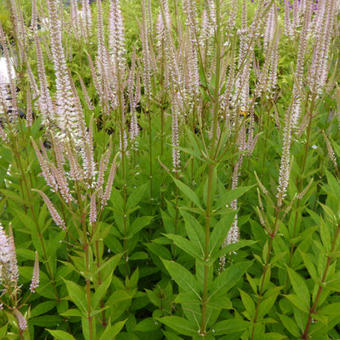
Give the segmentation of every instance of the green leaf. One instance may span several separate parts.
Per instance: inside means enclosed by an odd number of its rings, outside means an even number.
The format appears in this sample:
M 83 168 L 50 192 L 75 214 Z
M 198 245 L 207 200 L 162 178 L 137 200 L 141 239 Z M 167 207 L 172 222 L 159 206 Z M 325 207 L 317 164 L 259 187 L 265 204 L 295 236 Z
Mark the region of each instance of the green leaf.
M 335 153 L 337 154 L 338 158 L 340 158 L 340 146 L 333 140 L 331 140 L 334 148 Z M 340 95 L 339 97 L 340 92 L 339 90 L 338 95 L 338 101 L 339 99 L 338 106 L 338 110 L 340 110 Z
M 126 322 L 126 320 L 122 321 L 120 321 L 111 326 L 107 326 L 99 339 L 100 340 L 113 340 L 120 332 L 124 326 Z
M 263 247 L 262 252 L 262 258 L 264 262 L 265 264 L 267 260 L 268 249 L 268 245 L 269 241 L 267 239 Z
M 235 243 L 229 244 L 225 246 L 221 249 L 219 250 L 218 255 L 219 257 L 225 254 L 233 253 L 242 248 L 253 245 L 253 244 L 257 243 L 257 241 L 247 240 L 242 240 Z
M 145 252 L 136 252 L 132 254 L 129 258 L 129 259 L 134 261 L 137 260 L 144 260 L 148 259 L 148 254 Z
M 272 332 L 264 334 L 264 340 L 279 340 L 286 339 L 288 338 L 284 335 L 278 333 Z
M 199 208 L 202 210 L 204 209 L 202 207 L 199 199 L 193 190 L 188 186 L 182 182 L 173 177 L 172 177 L 174 181 L 177 186 L 183 193 L 188 198 Z
M 117 254 L 113 256 L 109 258 L 111 259 L 104 262 L 95 273 L 96 276 L 99 272 L 100 272 L 102 276 L 102 280 L 105 280 L 109 273 L 115 272 L 114 271 L 119 263 L 122 255 L 121 254 Z
M 203 246 L 205 238 L 203 227 L 197 220 L 196 218 L 182 209 L 180 209 L 180 210 L 185 222 L 185 226 L 186 232 L 191 241 L 192 241 L 196 244 L 197 244 L 203 255 L 204 253 L 204 248 Z
M 285 295 L 285 297 L 296 307 L 300 310 L 306 313 L 310 312 L 309 311 L 309 309 L 305 302 L 298 297 L 297 295 L 293 294 Z
M 136 234 L 141 230 L 150 224 L 153 218 L 153 216 L 140 216 L 142 217 L 137 217 L 129 227 L 128 230 L 127 237 L 129 238 Z
M 10 190 L 2 189 L 0 189 L 0 192 L 8 199 L 12 201 L 14 201 L 20 204 L 30 206 L 31 204 L 31 203 L 27 201 L 22 199 L 19 195 L 14 192 Z
M 242 187 L 242 186 L 237 188 L 233 190 L 230 190 L 224 193 L 218 200 L 217 209 L 225 208 L 227 204 L 228 206 L 233 200 L 237 199 L 243 195 L 245 193 L 251 189 L 254 185 L 250 186 L 246 186 Z
M 111 193 L 111 197 L 110 200 L 112 203 L 112 204 L 114 211 L 118 212 L 122 214 L 124 214 L 124 202 L 121 195 L 120 196 L 120 192 L 114 188 L 113 188 Z
M 34 232 L 36 228 L 36 226 L 34 220 L 26 213 L 21 209 L 13 209 L 14 212 L 15 210 L 15 216 L 18 217 L 23 224 L 29 231 L 30 232 Z
M 165 211 L 161 210 L 160 210 L 162 218 L 163 224 L 165 231 L 165 232 L 170 233 L 174 233 L 175 231 L 174 221 L 173 220 Z
M 92 244 L 96 242 L 96 241 L 100 241 L 105 238 L 110 234 L 115 235 L 113 236 L 121 237 L 121 235 L 118 229 L 119 228 L 112 228 L 112 225 L 99 221 L 98 221 L 96 225 L 96 227 L 92 234 L 91 241 Z
M 0 336 L 4 338 L 2 339 L 6 339 L 5 337 L 7 333 L 8 335 L 8 324 L 7 324 L 5 325 L 4 326 L 0 328 Z
M 120 316 L 128 307 L 134 295 L 133 291 L 118 289 L 113 292 L 110 297 L 107 301 L 106 305 L 111 307 L 112 318 L 116 318 Z
M 328 218 L 328 222 L 329 221 L 335 226 L 337 226 L 338 222 L 338 220 L 333 211 L 330 207 L 324 204 L 320 203 L 320 204 L 323 209 L 325 214 Z
M 236 333 L 241 332 L 246 329 L 250 326 L 250 322 L 240 319 L 230 319 L 218 322 L 217 322 L 215 326 L 214 327 L 215 333 L 213 334 L 220 335 L 224 335 Z
M 301 301 L 306 309 L 309 310 L 310 302 L 310 296 L 308 288 L 304 279 L 293 270 L 291 268 L 287 268 L 288 274 L 295 293 L 296 293 L 297 296 Z
M 175 281 L 178 285 L 180 287 L 186 291 L 188 290 L 194 293 L 199 297 L 200 297 L 199 292 L 199 286 L 197 281 L 195 278 L 189 271 L 179 264 L 173 261 L 161 260 L 168 271 L 172 279 L 176 280 Z
M 302 257 L 304 263 L 310 275 L 314 282 L 316 282 L 318 281 L 318 277 L 316 269 L 314 264 L 311 258 L 310 259 L 310 254 L 308 254 L 304 253 L 300 248 L 299 251 Z
M 203 161 L 202 153 L 201 149 L 201 145 L 199 145 L 199 141 L 197 137 L 193 132 L 192 129 L 191 131 L 187 125 L 185 129 L 186 131 L 186 135 L 188 138 L 190 147 L 192 148 L 191 154 L 198 159 Z M 191 149 L 186 149 L 189 150 Z
M 212 298 L 215 295 L 226 294 L 228 290 L 235 286 L 237 282 L 243 275 L 247 270 L 252 263 L 253 262 L 247 261 L 245 262 L 241 262 L 233 264 L 225 270 L 217 277 L 212 286 L 210 290 L 210 295 L 208 296 L 208 300 Z
M 257 284 L 255 279 L 251 277 L 249 273 L 246 273 L 246 276 L 249 283 L 254 293 L 257 294 Z
M 330 251 L 331 247 L 331 239 L 329 227 L 324 221 L 325 220 L 321 220 L 321 222 L 319 225 L 320 231 L 320 235 L 324 248 L 328 251 Z
M 162 323 L 178 332 L 179 333 L 188 336 L 193 336 L 197 335 L 197 328 L 196 330 L 193 324 L 192 324 L 187 320 L 181 317 L 175 316 L 167 316 L 165 317 L 157 319 Z
M 201 250 L 196 244 L 191 241 L 190 241 L 179 235 L 171 234 L 166 234 L 165 236 L 170 239 L 174 241 L 175 245 L 193 257 L 199 259 L 203 260 L 203 255 L 204 255 Z
M 340 293 L 340 279 L 336 279 L 332 280 L 331 279 L 324 285 L 328 288 L 326 289 L 332 291 L 339 293 Z
M 177 149 L 183 152 L 184 153 L 186 153 L 193 156 L 194 157 L 202 161 L 204 161 L 203 158 L 200 157 L 200 153 L 199 155 L 194 149 L 185 148 L 180 146 L 176 146 L 176 150 Z
M 57 256 L 56 254 L 58 250 L 61 246 L 62 245 L 62 241 L 65 237 L 65 233 L 63 232 L 59 232 L 48 240 L 47 250 L 49 262 L 52 269 L 52 272 L 54 276 L 56 274 L 57 262 Z
M 35 317 L 40 315 L 46 313 L 52 309 L 56 306 L 56 302 L 54 301 L 47 301 L 39 304 L 35 307 L 32 310 L 30 314 L 30 318 Z
M 85 340 L 90 340 L 90 331 L 89 324 L 87 316 L 83 316 L 82 318 L 81 316 L 81 321 L 82 331 L 83 337 L 84 335 Z
M 156 330 L 160 328 L 159 324 L 152 318 L 146 318 L 137 324 L 134 330 L 136 331 L 143 332 L 150 332 Z
M 171 254 L 167 248 L 161 245 L 160 245 L 153 241 L 154 242 L 148 243 L 147 242 L 146 246 L 149 250 L 151 252 L 158 257 L 169 260 L 172 258 Z
M 248 312 L 249 320 L 252 320 L 255 316 L 255 304 L 252 298 L 245 292 L 241 290 L 239 290 L 240 292 L 242 302 L 247 312 Z
M 42 327 L 57 327 L 63 320 L 60 316 L 56 315 L 44 315 L 33 318 L 32 317 L 29 321 L 31 326 L 32 325 Z
M 264 299 L 262 300 L 258 310 L 258 320 L 261 320 L 265 315 L 271 311 L 274 304 L 279 294 L 281 288 L 279 287 L 275 287 L 267 292 Z
M 95 292 L 95 293 L 91 299 L 91 303 L 94 309 L 95 309 L 98 307 L 101 300 L 105 295 L 111 283 L 113 274 L 113 271 L 111 271 L 105 280 L 99 285 L 97 285 Z
M 340 316 L 340 302 L 336 302 L 336 303 L 329 304 L 325 306 L 318 310 L 318 314 L 333 316 Z
M 193 305 L 200 306 L 201 302 L 201 300 L 191 291 L 183 291 L 177 295 L 175 299 L 175 303 L 185 304 L 187 305 L 189 304 L 193 306 Z
M 22 259 L 35 261 L 34 260 L 35 258 L 35 252 L 32 250 L 20 248 L 18 249 L 16 249 L 17 258 L 18 257 Z
M 296 324 L 292 319 L 285 315 L 281 314 L 279 314 L 279 317 L 281 321 L 284 326 L 292 335 L 296 337 L 300 337 L 300 333 L 298 328 Z
M 225 295 L 219 295 L 221 296 L 214 295 L 207 303 L 207 307 L 213 309 L 217 310 L 228 309 L 232 309 L 232 303 L 229 297 Z
M 146 183 L 142 185 L 141 185 L 130 194 L 128 199 L 127 201 L 127 205 L 126 207 L 128 211 L 132 209 L 137 206 L 143 197 L 147 187 L 148 187 L 148 184 Z
M 181 338 L 174 333 L 166 331 L 162 331 L 165 336 L 165 338 L 163 339 L 170 340 L 182 340 L 182 338 Z
M 64 279 L 69 296 L 71 301 L 77 306 L 79 310 L 85 314 L 87 310 L 87 304 L 84 291 L 84 288 L 82 288 L 74 282 Z
M 235 217 L 236 211 L 230 211 L 221 218 L 215 225 L 211 234 L 210 243 L 210 256 L 214 256 L 217 251 L 219 251 L 226 237 L 233 222 Z
M 316 213 L 312 210 L 308 209 L 307 209 L 308 214 L 312 217 L 315 223 L 315 224 L 320 225 L 318 224 L 322 223 L 322 218 Z
M 156 292 L 151 290 L 145 289 L 147 295 L 151 303 L 155 305 L 155 306 L 160 308 L 161 304 L 161 298 L 155 293 Z
M 340 185 L 338 180 L 328 171 L 326 171 L 327 181 L 331 192 L 332 191 L 338 198 L 340 195 Z
M 47 329 L 47 330 L 55 339 L 60 340 L 76 340 L 72 335 L 64 331 L 60 330 L 53 330 Z
M 37 293 L 42 296 L 55 301 L 55 293 L 51 284 L 51 282 L 47 275 L 46 275 L 44 271 L 40 270 L 40 284 L 38 288 L 37 289 Z M 26 280 L 24 281 L 30 282 L 32 278 L 32 272 L 33 268 L 32 267 L 20 266 L 19 269 L 20 276 Z
M 70 309 L 62 313 L 60 313 L 61 316 L 70 317 L 80 317 L 82 316 L 81 312 L 77 309 Z

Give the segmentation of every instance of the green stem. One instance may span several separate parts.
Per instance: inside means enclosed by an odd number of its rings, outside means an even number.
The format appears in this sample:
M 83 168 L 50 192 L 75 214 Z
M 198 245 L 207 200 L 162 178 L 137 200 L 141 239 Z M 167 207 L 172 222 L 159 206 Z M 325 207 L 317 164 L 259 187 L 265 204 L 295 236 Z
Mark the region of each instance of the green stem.
M 149 99 L 147 104 L 148 106 L 147 112 L 148 120 L 149 147 L 149 168 L 150 188 L 150 201 L 151 207 L 152 209 L 153 199 L 153 176 L 152 157 L 152 152 L 153 154 L 152 147 L 152 124 L 150 108 L 150 101 Z
M 178 232 L 178 228 L 179 212 L 179 206 L 178 208 L 179 202 L 179 190 L 177 186 L 176 187 L 176 191 L 175 196 L 176 194 L 175 205 L 175 219 L 174 223 L 175 227 L 174 229 L 176 236 Z M 174 243 L 173 250 L 173 254 L 174 260 L 176 257 L 176 249 L 177 249 L 175 244 Z M 178 174 L 179 173 L 176 173 L 176 177 L 177 181 L 179 177 Z
M 126 276 L 130 275 L 129 274 L 128 256 L 127 245 L 127 161 L 124 136 L 125 134 L 125 123 L 124 106 L 124 102 L 123 97 L 124 95 L 120 69 L 118 67 L 118 74 L 117 72 L 118 80 L 118 94 L 119 110 L 120 128 L 120 132 L 121 138 L 120 136 L 121 152 L 121 163 L 123 182 L 123 198 L 124 204 L 123 227 L 124 233 L 123 238 L 123 245 L 125 262 L 126 272 Z M 118 61 L 119 56 L 116 54 L 116 58 Z
M 123 227 L 124 232 L 123 239 L 123 246 L 125 262 L 126 272 L 126 276 L 130 275 L 129 274 L 128 256 L 127 245 L 127 189 L 126 162 L 126 153 L 124 143 L 124 129 L 123 120 L 121 123 L 122 128 L 121 129 L 121 142 L 122 146 L 121 153 L 121 164 L 123 179 L 123 200 L 124 204 Z
M 269 114 L 265 115 L 265 121 L 263 125 L 264 125 L 265 134 L 263 142 L 263 150 L 262 165 L 262 169 L 265 169 L 265 162 L 267 155 L 267 144 L 269 128 L 270 114 L 271 111 L 274 104 L 271 102 L 272 105 L 269 107 L 268 105 L 266 111 Z
M 207 304 L 208 300 L 209 266 L 208 262 L 209 260 L 210 231 L 211 223 L 211 209 L 213 198 L 212 196 L 213 180 L 214 171 L 216 166 L 215 161 L 215 153 L 217 134 L 217 130 L 219 106 L 220 68 L 220 57 L 221 53 L 220 38 L 221 33 L 220 20 L 220 0 L 216 0 L 216 62 L 214 104 L 213 129 L 210 152 L 210 159 L 208 173 L 208 179 L 207 202 L 205 216 L 205 240 L 204 259 L 207 264 L 204 265 L 203 290 L 202 300 L 201 317 L 200 335 L 204 336 L 208 333 L 206 332 L 207 322 Z
M 213 175 L 215 166 L 212 162 L 209 166 L 208 179 L 208 183 L 207 204 L 205 218 L 205 250 L 204 255 L 206 263 L 209 261 L 209 253 L 210 235 L 211 213 L 212 193 Z M 202 310 L 201 325 L 200 332 L 201 336 L 206 336 L 207 311 L 208 293 L 209 269 L 209 265 L 205 263 L 204 268 L 203 290 L 202 301 Z
M 162 91 L 161 98 L 161 142 L 160 155 L 161 159 L 164 153 L 165 135 L 164 131 L 165 117 L 165 110 L 166 92 L 164 89 L 164 73 L 165 53 L 165 49 L 164 42 L 162 39 L 162 50 L 161 67 L 160 82 Z M 163 210 L 165 205 L 164 198 L 164 193 L 162 189 L 160 198 L 161 200 L 161 207 Z M 161 188 L 165 187 L 164 186 L 164 179 L 162 175 L 162 181 Z
M 79 213 L 82 231 L 83 235 L 82 245 L 84 253 L 85 258 L 86 274 L 85 278 L 86 284 L 87 309 L 87 316 L 89 328 L 89 339 L 92 340 L 94 339 L 93 334 L 93 322 L 91 302 L 91 283 L 89 278 L 90 276 L 90 259 L 89 248 L 90 246 L 87 234 L 88 230 L 86 224 L 86 209 L 83 209 L 83 202 L 81 198 L 81 194 L 80 189 L 78 185 L 76 185 L 76 191 L 78 199 L 79 207 Z
M 307 157 L 310 143 L 312 126 L 313 114 L 315 103 L 315 96 L 313 96 L 308 114 L 309 116 L 309 120 L 307 130 L 307 139 L 305 145 L 301 169 L 301 175 L 298 177 L 296 185 L 300 193 L 302 191 L 305 172 L 306 166 Z M 294 239 L 296 235 L 297 231 L 297 223 L 301 201 L 300 198 L 297 202 L 297 206 L 295 212 L 293 232 L 292 238 Z M 292 243 L 290 247 L 289 267 L 291 265 L 295 247 L 296 243 Z M 308 110 L 307 106 L 308 102 L 309 93 L 308 92 L 307 97 L 306 111 Z M 286 287 L 287 289 L 288 277 L 286 274 Z
M 313 304 L 309 312 L 307 323 L 303 334 L 301 337 L 302 339 L 307 340 L 309 337 L 309 330 L 312 322 L 313 316 L 313 315 L 316 311 L 321 294 L 322 293 L 328 272 L 333 259 L 331 255 L 327 256 L 327 261 L 325 269 L 320 283 L 319 284 L 318 290 Z M 340 234 L 340 222 L 337 227 L 336 234 L 333 240 L 331 250 L 331 254 L 334 252 L 337 244 L 338 238 Z
M 98 273 L 97 278 L 97 282 L 98 286 L 100 286 L 102 282 L 101 277 L 101 273 L 100 269 L 101 263 L 101 258 L 99 248 L 99 240 L 96 240 L 95 242 L 96 260 L 97 271 Z M 102 314 L 102 326 L 104 327 L 108 326 L 107 325 L 105 314 L 105 311 L 103 310 L 101 314 Z M 102 310 L 105 306 L 105 305 L 103 298 L 100 303 L 101 307 Z M 93 235 L 95 232 L 97 227 L 98 227 L 96 222 L 93 226 Z
M 89 332 L 90 340 L 93 340 L 93 321 L 91 303 L 91 289 L 90 285 L 91 285 L 89 278 L 89 270 L 90 272 L 89 263 L 89 250 L 88 252 L 89 245 L 87 241 L 87 236 L 83 236 L 86 238 L 86 242 L 84 245 L 84 249 L 86 264 L 86 270 L 87 274 L 86 283 L 86 291 L 88 307 L 88 311 L 87 312 L 88 316 Z M 86 226 L 85 228 L 85 234 L 86 232 Z
M 255 329 L 258 318 L 259 309 L 263 295 L 264 291 L 264 285 L 267 274 L 270 267 L 270 263 L 273 245 L 273 241 L 278 231 L 279 227 L 278 220 L 279 222 L 279 215 L 281 211 L 277 206 L 276 211 L 275 218 L 274 227 L 270 235 L 270 239 L 266 256 L 266 258 L 260 284 L 259 289 L 259 293 L 257 299 L 255 314 L 253 322 L 252 330 L 251 335 L 251 340 L 253 340 L 254 339 Z

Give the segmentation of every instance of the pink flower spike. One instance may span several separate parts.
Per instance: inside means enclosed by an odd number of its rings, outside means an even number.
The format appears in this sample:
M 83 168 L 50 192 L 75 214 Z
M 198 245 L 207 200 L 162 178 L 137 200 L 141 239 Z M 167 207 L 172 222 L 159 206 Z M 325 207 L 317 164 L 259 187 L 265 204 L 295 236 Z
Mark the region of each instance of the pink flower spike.
M 35 260 L 33 272 L 32 279 L 30 286 L 30 291 L 33 293 L 35 293 L 36 288 L 38 288 L 40 281 L 39 261 L 39 259 L 38 252 L 35 252 Z
M 16 253 L 16 249 L 14 241 L 13 231 L 11 225 L 9 227 L 9 236 L 8 238 L 10 250 L 10 277 L 12 282 L 16 285 L 18 281 L 19 276 L 19 272 L 17 262 Z
M 19 328 L 21 332 L 25 331 L 27 328 L 27 322 L 25 318 L 21 312 L 19 310 L 15 309 L 13 310 L 15 316 L 16 316 L 18 323 Z
M 103 196 L 102 195 L 101 210 L 102 210 L 106 204 L 109 199 L 111 195 L 112 188 L 116 172 L 117 166 L 116 157 L 117 159 L 118 154 L 117 154 L 114 159 L 112 163 L 110 171 L 107 182 Z
M 63 220 L 55 208 L 53 204 L 50 200 L 46 194 L 41 191 L 36 189 L 32 189 L 32 191 L 35 191 L 39 193 L 43 199 L 45 203 L 46 204 L 52 218 L 56 225 L 60 227 L 62 230 L 66 230 L 65 222 Z
M 96 192 L 95 192 L 91 195 L 90 206 L 90 211 L 89 220 L 91 225 L 95 224 L 97 217 L 96 199 Z

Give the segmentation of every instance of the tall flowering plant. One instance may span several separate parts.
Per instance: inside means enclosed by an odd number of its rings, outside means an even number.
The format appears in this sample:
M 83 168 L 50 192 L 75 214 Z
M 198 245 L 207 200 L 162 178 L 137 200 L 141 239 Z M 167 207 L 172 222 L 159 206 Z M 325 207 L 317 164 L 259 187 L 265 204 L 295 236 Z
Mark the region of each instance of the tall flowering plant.
M 340 96 L 338 80 L 339 10 L 336 0 L 258 1 L 235 0 L 179 1 L 120 1 L 70 1 L 44 0 L 28 2 L 11 0 L 0 4 L 0 23 L 3 11 L 10 11 L 10 29 L 0 26 L 0 41 L 4 70 L 0 78 L 6 85 L 0 87 L 0 213 L 2 223 L 15 228 L 0 228 L 0 337 L 75 339 L 220 339 L 338 339 L 339 243 L 339 138 Z
M 10 233 L 8 237 L 1 224 L 0 227 L 0 285 L 1 289 L 0 304 L 1 310 L 5 311 L 5 312 L 9 318 L 14 317 L 16 320 L 19 338 L 24 339 L 24 333 L 27 328 L 27 321 L 21 310 L 26 309 L 27 301 L 39 286 L 39 261 L 38 254 L 36 253 L 31 284 L 25 293 L 19 283 L 19 270 L 17 262 L 17 257 L 12 228 L 10 226 Z

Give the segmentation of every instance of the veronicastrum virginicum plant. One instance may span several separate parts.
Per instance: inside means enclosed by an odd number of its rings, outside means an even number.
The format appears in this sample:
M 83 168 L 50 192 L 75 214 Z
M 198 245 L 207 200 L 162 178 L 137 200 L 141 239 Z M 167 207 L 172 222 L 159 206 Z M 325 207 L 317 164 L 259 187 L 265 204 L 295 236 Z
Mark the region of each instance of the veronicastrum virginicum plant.
M 16 286 L 3 291 L 4 311 L 0 311 L 0 336 L 40 339 L 52 337 L 56 339 L 184 339 L 189 338 L 224 339 L 337 339 L 339 318 L 339 265 L 337 261 L 339 249 L 339 126 L 340 99 L 337 80 L 339 71 L 336 59 L 339 42 L 338 6 L 335 0 L 268 1 L 244 0 L 166 1 L 72 0 L 69 7 L 56 0 L 30 1 L 9 0 L 4 7 L 13 23 L 0 26 L 0 36 L 5 74 L 0 74 L 0 127 L 1 144 L 0 173 L 0 203 L 1 219 L 5 225 L 13 225 L 20 278 Z M 40 259 L 40 284 L 26 305 L 35 256 L 36 250 Z
M 21 339 L 26 339 L 27 322 L 25 317 L 22 312 L 22 311 L 30 297 L 35 292 L 39 285 L 39 279 L 40 275 L 39 270 L 39 262 L 38 253 L 35 254 L 35 259 L 31 284 L 30 284 L 28 293 L 24 295 L 19 284 L 19 271 L 13 233 L 11 225 L 9 231 L 9 237 L 3 229 L 2 225 L 0 225 L 0 247 L 1 251 L 0 268 L 0 283 L 1 287 L 0 306 L 5 313 L 9 321 L 16 320 L 18 334 Z M 13 336 L 15 336 L 11 329 L 9 327 L 5 327 L 2 331 L 7 332 Z
M 175 183 L 184 196 L 188 198 L 191 205 L 178 207 L 176 201 L 176 209 L 179 209 L 184 220 L 185 231 L 188 239 L 176 234 L 166 234 L 166 237 L 174 241 L 175 246 L 183 250 L 194 258 L 195 276 L 177 262 L 164 260 L 164 265 L 181 290 L 174 301 L 182 305 L 185 319 L 177 316 L 167 316 L 160 319 L 161 322 L 185 335 L 207 337 L 223 334 L 223 329 L 236 320 L 229 320 L 215 323 L 222 309 L 231 309 L 232 305 L 227 293 L 237 282 L 251 265 L 250 261 L 235 262 L 218 276 L 217 266 L 220 258 L 245 246 L 251 245 L 254 241 L 241 241 L 236 237 L 231 237 L 229 243 L 236 243 L 220 249 L 226 240 L 230 228 L 234 228 L 231 234 L 238 235 L 235 200 L 250 188 L 240 188 L 224 193 L 224 187 L 218 177 L 220 169 L 230 157 L 225 156 L 228 143 L 232 143 L 232 136 L 226 122 L 222 120 L 218 113 L 222 110 L 221 103 L 224 98 L 228 102 L 224 105 L 229 105 L 229 97 L 225 98 L 220 93 L 222 81 L 222 69 L 228 66 L 230 70 L 233 65 L 225 65 L 221 60 L 222 53 L 233 55 L 222 43 L 221 5 L 218 0 L 215 4 L 217 8 L 210 7 L 210 27 L 202 27 L 211 31 L 209 39 L 202 50 L 198 45 L 192 44 L 196 56 L 206 54 L 206 61 L 195 59 L 196 67 L 202 62 L 203 73 L 207 71 L 204 64 L 210 63 L 215 64 L 215 71 L 214 76 L 207 85 L 207 97 L 213 105 L 206 108 L 201 104 L 196 108 L 198 112 L 193 112 L 182 102 L 184 112 L 189 112 L 190 118 L 202 129 L 202 117 L 206 116 L 209 134 L 200 129 L 200 136 L 196 136 L 192 130 L 184 131 L 192 144 L 189 148 L 184 151 L 192 155 L 194 161 L 202 163 L 203 174 L 206 170 L 206 179 L 200 189 L 201 199 L 190 186 L 175 178 Z M 234 128 L 241 130 L 239 139 L 236 143 L 243 157 L 246 152 L 251 152 L 256 142 L 251 134 L 247 133 L 243 122 L 236 122 Z M 192 35 L 193 41 L 198 41 L 198 28 L 195 7 L 188 2 L 186 10 L 192 21 L 188 23 L 188 29 Z M 172 87 L 178 86 L 178 75 L 175 70 L 168 71 L 175 73 L 170 79 Z M 179 157 L 178 153 L 173 154 L 173 168 L 176 174 L 180 169 L 176 157 Z M 167 1 L 163 1 L 164 21 L 169 25 L 170 20 L 166 20 Z M 260 17 L 266 13 L 265 9 L 260 7 L 255 15 Z M 251 34 L 255 34 L 259 28 L 253 25 L 249 39 L 255 39 Z M 238 320 L 240 329 L 247 328 L 247 323 L 242 320 Z M 208 57 L 209 49 L 214 50 L 214 56 L 213 63 Z M 238 87 L 242 90 L 244 80 L 240 78 Z M 245 63 L 249 69 L 246 58 L 249 51 L 245 51 Z M 225 208 L 233 202 L 232 209 Z M 173 112 L 172 119 L 178 120 Z M 169 49 L 175 48 L 169 42 Z M 175 55 L 175 50 L 167 52 Z M 240 105 L 237 97 L 235 105 Z M 180 105 L 174 108 L 180 111 Z M 177 125 L 172 129 L 179 129 Z M 236 166 L 240 166 L 240 159 Z M 174 146 L 180 150 L 179 145 Z M 178 130 L 172 133 L 178 134 Z M 169 31 L 170 27 L 164 29 Z

